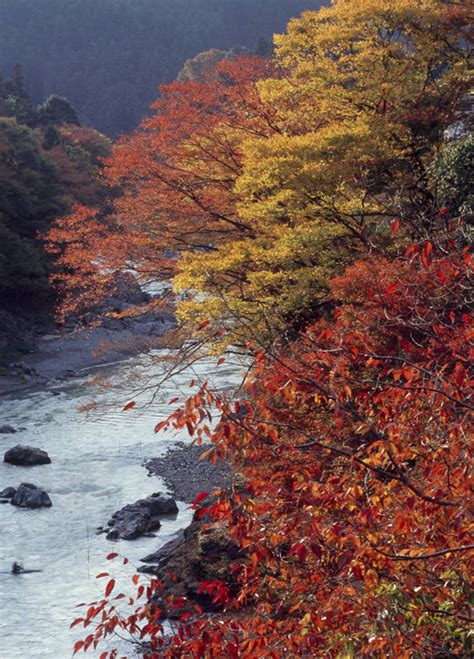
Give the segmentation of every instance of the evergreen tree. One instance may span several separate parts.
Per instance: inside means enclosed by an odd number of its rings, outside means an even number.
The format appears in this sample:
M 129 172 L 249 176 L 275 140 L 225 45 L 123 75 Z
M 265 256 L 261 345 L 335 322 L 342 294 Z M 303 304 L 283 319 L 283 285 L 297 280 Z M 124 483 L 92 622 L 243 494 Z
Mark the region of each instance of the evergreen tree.
M 69 124 L 80 126 L 80 122 L 76 112 L 69 101 L 63 97 L 55 95 L 51 95 L 43 104 L 39 106 L 37 110 L 39 123 L 47 125 L 48 124 L 56 125 Z

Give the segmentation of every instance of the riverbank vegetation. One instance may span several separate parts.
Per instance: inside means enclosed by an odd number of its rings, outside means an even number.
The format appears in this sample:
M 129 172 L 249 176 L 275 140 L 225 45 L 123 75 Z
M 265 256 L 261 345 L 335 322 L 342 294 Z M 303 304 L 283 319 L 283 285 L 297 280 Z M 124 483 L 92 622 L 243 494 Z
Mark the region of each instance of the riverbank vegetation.
M 244 484 L 207 504 L 204 494 L 196 499 L 197 512 L 225 526 L 242 553 L 228 578 L 200 585 L 223 611 L 218 617 L 184 614 L 173 639 L 164 639 L 157 607 L 141 598 L 159 588 L 157 581 L 140 585 L 135 613 L 122 617 L 109 579 L 104 599 L 91 605 L 78 623 L 97 626 L 75 649 L 84 651 L 121 628 L 141 640 L 147 656 L 257 657 L 318 656 L 422 657 L 471 656 L 472 616 L 469 606 L 473 543 L 469 523 L 472 394 L 470 302 L 473 140 L 469 133 L 469 3 L 434 0 L 341 0 L 290 22 L 286 34 L 276 37 L 274 57 L 247 57 L 220 62 L 203 77 L 167 84 L 138 132 L 117 142 L 104 174 L 111 188 L 124 190 L 110 208 L 78 206 L 49 233 L 51 248 L 57 255 L 64 313 L 89 311 L 109 289 L 113 270 L 133 266 L 144 281 L 172 276 L 186 345 L 216 353 L 231 349 L 247 354 L 251 362 L 243 397 L 236 401 L 198 382 L 195 395 L 156 428 L 186 428 L 194 441 L 211 440 L 207 458 L 233 460 Z M 221 417 L 216 427 L 209 423 L 216 407 Z
M 51 225 L 53 220 L 67 213 L 75 203 L 98 204 L 103 198 L 101 185 L 96 175 L 100 167 L 100 159 L 110 152 L 110 140 L 93 129 L 81 127 L 74 110 L 65 98 L 51 96 L 37 108 L 25 88 L 21 66 L 16 66 L 11 79 L 0 79 L 0 312 L 7 312 L 22 317 L 46 318 L 54 308 L 54 297 L 48 280 L 51 272 L 51 260 L 44 250 L 41 236 Z M 5 314 L 2 324 L 4 331 L 9 322 Z

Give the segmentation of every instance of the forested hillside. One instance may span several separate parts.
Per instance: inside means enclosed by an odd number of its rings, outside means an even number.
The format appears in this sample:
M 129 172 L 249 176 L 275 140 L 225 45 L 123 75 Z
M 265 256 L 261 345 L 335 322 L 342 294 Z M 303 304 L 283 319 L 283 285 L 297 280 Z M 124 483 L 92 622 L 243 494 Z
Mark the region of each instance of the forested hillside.
M 7 311 L 23 316 L 46 316 L 52 309 L 52 295 L 48 280 L 50 272 L 49 256 L 44 252 L 40 234 L 48 229 L 54 219 L 68 211 L 77 202 L 95 204 L 102 200 L 102 187 L 96 178 L 100 165 L 100 158 L 106 156 L 110 148 L 110 140 L 94 129 L 80 126 L 75 110 L 65 98 L 52 95 L 36 107 L 25 88 L 21 67 L 16 66 L 10 79 L 0 80 L 0 311 Z M 3 315 L 2 330 L 7 324 Z
M 254 48 L 260 37 L 271 39 L 274 32 L 283 30 L 288 19 L 299 14 L 303 8 L 315 8 L 324 3 L 320 0 L 1 0 L 0 5 L 0 72 L 7 76 L 16 62 L 23 65 L 28 85 L 36 102 L 53 93 L 69 97 L 83 122 L 109 134 L 115 134 L 135 128 L 155 95 L 157 84 L 175 79 L 186 59 L 211 48 L 227 50 L 239 46 Z

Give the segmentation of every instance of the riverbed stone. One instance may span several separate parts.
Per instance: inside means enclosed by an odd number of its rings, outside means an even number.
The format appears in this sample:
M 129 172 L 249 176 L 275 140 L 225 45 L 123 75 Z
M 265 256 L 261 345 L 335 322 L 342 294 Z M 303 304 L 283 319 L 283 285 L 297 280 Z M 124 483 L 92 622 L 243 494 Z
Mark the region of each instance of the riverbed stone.
M 0 434 L 13 434 L 17 432 L 17 430 L 12 426 L 8 424 L 6 424 L 0 426 Z
M 17 492 L 11 500 L 11 504 L 18 507 L 37 509 L 43 507 L 51 507 L 52 505 L 51 499 L 47 493 L 36 485 L 28 483 L 22 483 L 18 488 Z
M 22 445 L 17 445 L 6 451 L 4 458 L 4 462 L 18 466 L 30 466 L 50 464 L 51 460 L 47 452 L 41 449 Z
M 9 486 L 11 487 L 7 487 L 0 492 L 0 498 L 6 499 L 10 499 L 14 497 L 17 491 L 16 488 Z
M 160 518 L 164 516 L 174 515 L 178 514 L 178 508 L 175 500 L 171 497 L 159 493 L 155 493 L 145 499 L 139 500 L 132 504 L 128 504 L 114 514 L 108 522 L 107 539 L 111 540 L 120 539 L 132 540 L 150 533 L 159 529 L 161 525 Z

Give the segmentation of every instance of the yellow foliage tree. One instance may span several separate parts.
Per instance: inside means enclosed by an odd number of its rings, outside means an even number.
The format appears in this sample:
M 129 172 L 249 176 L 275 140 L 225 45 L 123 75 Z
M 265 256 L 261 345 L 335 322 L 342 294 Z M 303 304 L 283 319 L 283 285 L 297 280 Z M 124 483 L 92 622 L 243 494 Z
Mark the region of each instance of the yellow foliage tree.
M 243 169 L 234 186 L 240 222 L 251 229 L 241 240 L 234 240 L 207 254 L 186 253 L 180 263 L 180 273 L 175 281 L 176 290 L 189 293 L 180 306 L 181 318 L 212 319 L 231 326 L 234 335 L 248 335 L 244 325 L 249 324 L 267 340 L 273 341 L 285 327 L 301 328 L 308 319 L 317 315 L 327 299 L 327 279 L 363 252 L 389 252 L 393 244 L 391 227 L 402 225 L 396 241 L 408 237 L 422 240 L 432 227 L 435 209 L 427 181 L 427 167 L 445 139 L 445 131 L 454 120 L 459 101 L 468 84 L 468 54 L 466 46 L 469 19 L 466 5 L 429 0 L 335 0 L 331 6 L 290 21 L 287 34 L 275 37 L 277 63 L 284 74 L 258 83 L 261 100 L 278 117 L 273 132 L 243 141 Z

